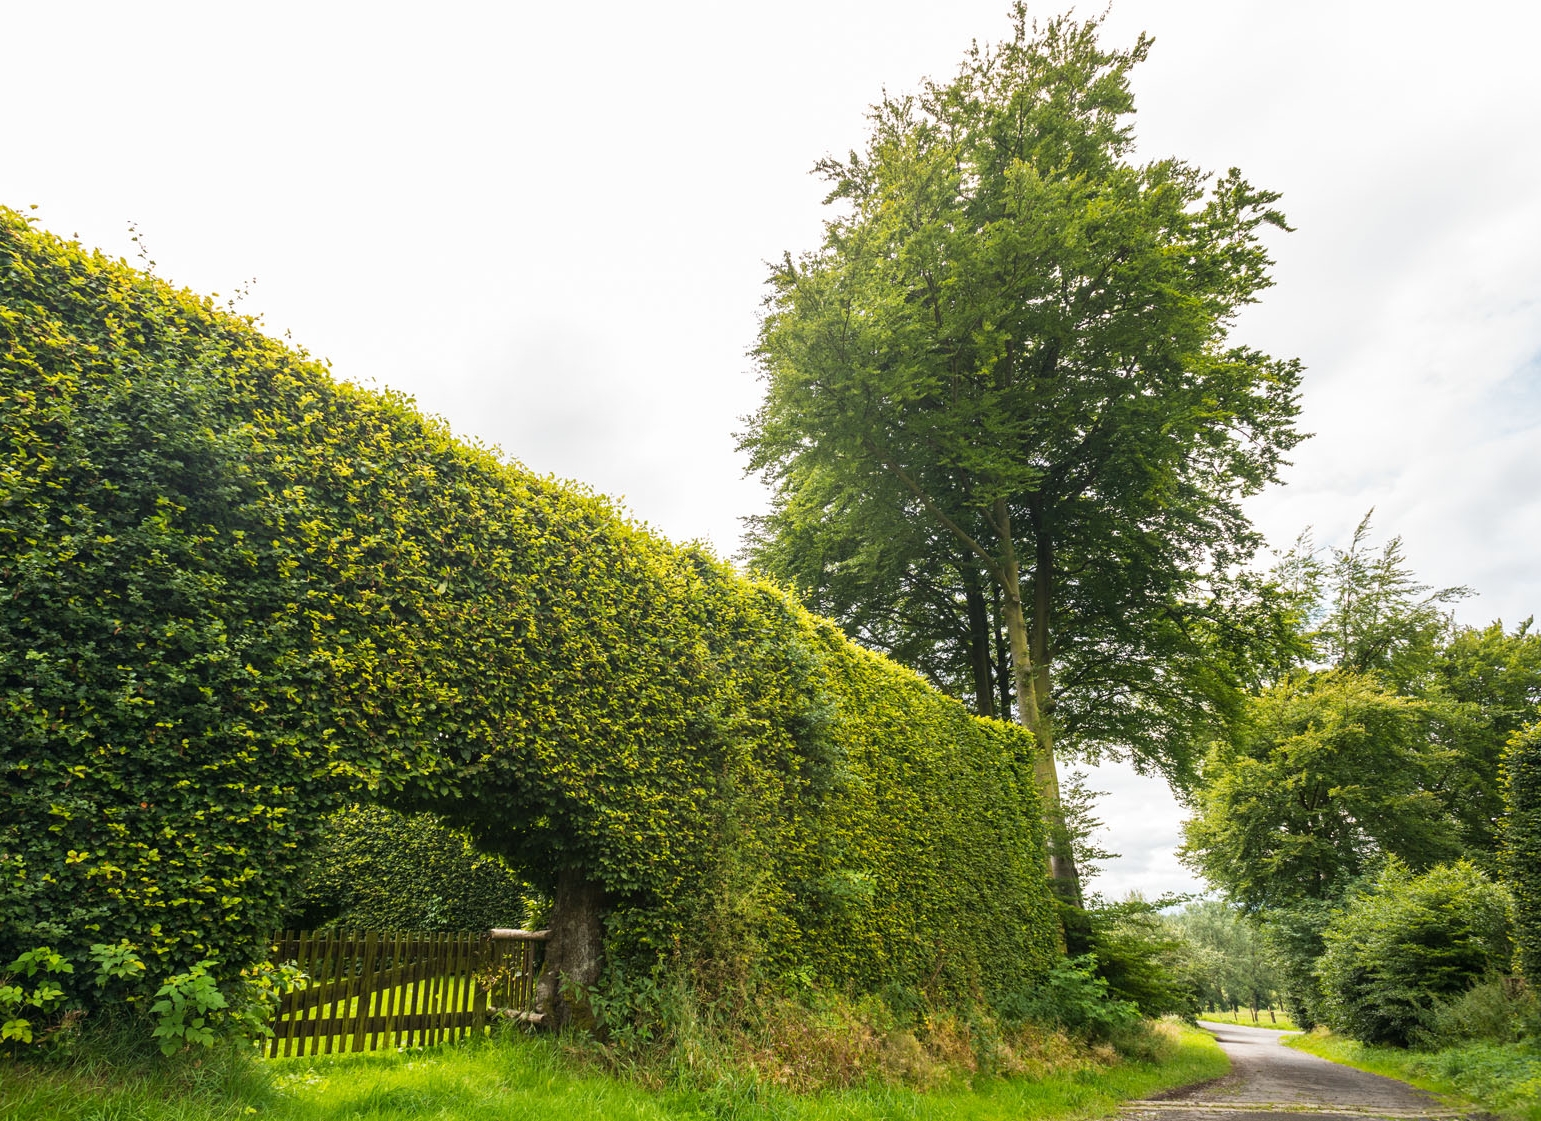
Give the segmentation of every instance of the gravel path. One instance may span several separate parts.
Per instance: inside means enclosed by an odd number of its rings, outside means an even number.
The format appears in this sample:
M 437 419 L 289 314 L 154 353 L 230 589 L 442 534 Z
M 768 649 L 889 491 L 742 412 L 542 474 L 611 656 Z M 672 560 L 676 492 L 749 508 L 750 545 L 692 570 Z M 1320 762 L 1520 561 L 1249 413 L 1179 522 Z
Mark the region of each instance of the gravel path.
M 1127 1102 L 1120 1117 L 1123 1121 L 1260 1121 L 1260 1113 L 1272 1118 L 1299 1119 L 1346 1117 L 1406 1119 L 1413 1118 L 1464 1118 L 1473 1116 L 1403 1082 L 1345 1067 L 1281 1045 L 1283 1032 L 1201 1021 L 1201 1026 L 1214 1034 L 1232 1062 L 1231 1074 L 1217 1081 L 1168 1093 L 1157 1099 Z

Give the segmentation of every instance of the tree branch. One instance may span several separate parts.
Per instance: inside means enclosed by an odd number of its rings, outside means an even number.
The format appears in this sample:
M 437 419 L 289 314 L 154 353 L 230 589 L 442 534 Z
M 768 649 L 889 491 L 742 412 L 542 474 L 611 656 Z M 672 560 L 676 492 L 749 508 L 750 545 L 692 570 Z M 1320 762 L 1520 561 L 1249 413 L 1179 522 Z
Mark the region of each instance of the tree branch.
M 899 480 L 922 504 L 935 518 L 983 561 L 987 570 L 996 581 L 1004 586 L 1006 582 L 1004 573 L 993 556 L 978 542 L 940 509 L 927 493 L 900 467 L 894 463 L 869 439 L 864 437 L 863 442 L 867 449 L 887 471 Z

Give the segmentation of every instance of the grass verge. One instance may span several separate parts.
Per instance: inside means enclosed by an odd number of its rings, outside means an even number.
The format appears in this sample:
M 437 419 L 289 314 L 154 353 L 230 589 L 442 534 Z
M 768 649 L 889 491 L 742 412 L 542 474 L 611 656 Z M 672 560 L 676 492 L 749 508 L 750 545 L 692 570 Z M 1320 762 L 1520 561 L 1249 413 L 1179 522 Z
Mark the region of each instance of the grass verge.
M 429 1117 L 441 1121 L 586 1121 L 615 1118 L 625 1121 L 748 1121 L 762 1118 L 777 1121 L 988 1121 L 1092 1118 L 1112 1113 L 1121 1101 L 1220 1076 L 1229 1068 L 1224 1055 L 1206 1033 L 1167 1023 L 1159 1056 L 1151 1061 L 1093 1062 L 1034 1080 L 1024 1078 L 960 1080 L 925 1092 L 882 1083 L 814 1094 L 797 1094 L 756 1080 L 721 1078 L 707 1089 L 648 1089 L 634 1082 L 575 1066 L 550 1039 L 511 1037 L 433 1049 L 254 1062 L 241 1055 L 127 1071 L 82 1062 L 60 1067 L 0 1063 L 0 1121 L 232 1121 L 258 1117 L 281 1121 L 400 1121 Z
M 1284 1044 L 1354 1068 L 1402 1080 L 1425 1090 L 1464 1099 L 1502 1116 L 1520 1121 L 1541 1121 L 1541 1050 L 1526 1044 L 1471 1043 L 1435 1051 L 1420 1051 L 1362 1044 L 1322 1030 L 1284 1040 Z

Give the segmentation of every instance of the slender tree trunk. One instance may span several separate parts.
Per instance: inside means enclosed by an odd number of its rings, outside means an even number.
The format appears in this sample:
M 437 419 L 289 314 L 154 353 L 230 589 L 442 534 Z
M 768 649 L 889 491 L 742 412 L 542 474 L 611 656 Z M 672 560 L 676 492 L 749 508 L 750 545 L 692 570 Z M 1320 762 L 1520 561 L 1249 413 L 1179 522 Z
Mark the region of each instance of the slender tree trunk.
M 1012 677 L 1008 647 L 1004 627 L 1000 586 L 992 581 L 993 612 L 991 626 L 995 647 L 995 662 L 996 680 L 999 691 L 1001 719 L 1012 719 L 1013 703 L 1011 684 Z
M 969 632 L 969 650 L 976 696 L 976 710 L 981 716 L 995 716 L 994 691 L 992 679 L 990 622 L 986 603 L 977 573 L 970 563 L 965 562 L 960 568 L 963 580 Z
M 565 868 L 560 871 L 552 906 L 550 931 L 544 965 L 536 990 L 537 1009 L 544 1014 L 543 1025 L 559 1031 L 571 1027 L 592 1031 L 597 1024 L 586 991 L 598 981 L 602 961 L 604 891 L 599 884 L 589 879 L 579 869 Z
M 1001 537 L 1004 612 L 1010 645 L 1018 703 L 1018 722 L 1032 732 L 1037 742 L 1034 767 L 1039 793 L 1044 806 L 1049 844 L 1049 875 L 1060 897 L 1079 907 L 1082 901 L 1078 874 L 1068 844 L 1053 747 L 1052 726 L 1043 709 L 1048 705 L 1050 679 L 1047 664 L 1037 667 L 1032 656 L 1029 630 L 1023 609 L 1019 568 L 1011 526 L 1010 512 L 1004 500 L 996 500 L 995 517 Z M 1035 618 L 1035 630 L 1046 629 L 1046 615 L 1044 619 Z M 1037 584 L 1035 579 L 1035 609 Z

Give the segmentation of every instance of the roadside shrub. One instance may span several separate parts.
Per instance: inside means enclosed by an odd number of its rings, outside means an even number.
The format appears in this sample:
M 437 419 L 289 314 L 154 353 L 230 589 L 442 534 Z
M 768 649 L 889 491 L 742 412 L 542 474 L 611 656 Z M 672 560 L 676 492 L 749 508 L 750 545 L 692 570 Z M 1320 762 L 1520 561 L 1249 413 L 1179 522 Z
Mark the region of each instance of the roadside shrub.
M 1363 1042 L 1406 1046 L 1430 1025 L 1436 1003 L 1458 996 L 1479 981 L 1507 970 L 1511 960 L 1509 895 L 1469 862 L 1439 866 L 1417 877 L 1393 860 L 1368 891 L 1356 897 L 1325 930 L 1326 950 L 1318 965 L 1327 1019 L 1333 1028 Z
M 346 808 L 326 818 L 304 873 L 300 899 L 281 925 L 291 929 L 370 929 L 390 931 L 473 931 L 525 925 L 532 891 L 496 857 L 477 851 L 463 832 L 451 829 L 429 814 L 405 815 L 378 805 L 359 805 Z
M 1161 904 L 1133 898 L 1120 903 L 1095 902 L 1086 909 L 1060 904 L 1060 913 L 1069 955 L 1095 962 L 1095 974 L 1106 983 L 1109 998 L 1134 1005 L 1143 1016 L 1155 1018 L 1170 1014 L 1191 1018 L 1197 1010 L 1196 992 L 1187 977 L 1185 966 L 1189 945 L 1164 922 L 1158 910 Z
M 1511 740 L 1504 760 L 1503 773 L 1506 813 L 1503 829 L 1502 857 L 1506 880 L 1513 894 L 1515 906 L 1515 941 L 1519 968 L 1535 991 L 1541 991 L 1541 725 L 1535 725 L 1516 734 Z
M 975 718 L 901 667 L 857 647 L 779 590 L 631 524 L 604 501 L 461 442 L 398 395 L 360 390 L 199 297 L 33 230 L 19 214 L 0 209 L 0 959 L 48 943 L 80 968 L 94 944 L 128 941 L 147 968 L 91 992 L 91 1004 L 150 998 L 164 981 L 216 960 L 225 996 L 297 899 L 325 816 L 370 790 L 397 809 L 440 813 L 544 895 L 576 872 L 602 892 L 608 953 L 637 972 L 667 954 L 723 986 L 802 973 L 815 984 L 866 992 L 893 985 L 936 1005 L 967 1004 L 1032 985 L 1058 956 L 1058 930 L 1047 885 L 1031 736 L 1005 723 Z
M 1501 976 L 1480 983 L 1452 997 L 1435 999 L 1412 1038 L 1420 1048 L 1437 1049 L 1473 1042 L 1516 1043 L 1528 1033 L 1539 1012 L 1536 998 L 1519 977 Z
M 1063 960 L 1054 966 L 1043 983 L 1031 990 L 1009 996 L 1000 1005 L 1002 1015 L 1010 1022 L 1030 1021 L 1062 1029 L 1091 1042 L 1115 1041 L 1137 1030 L 1142 1022 L 1141 1009 L 1133 1002 L 1112 996 L 1108 981 L 1099 975 L 1096 955 L 1086 954 Z

